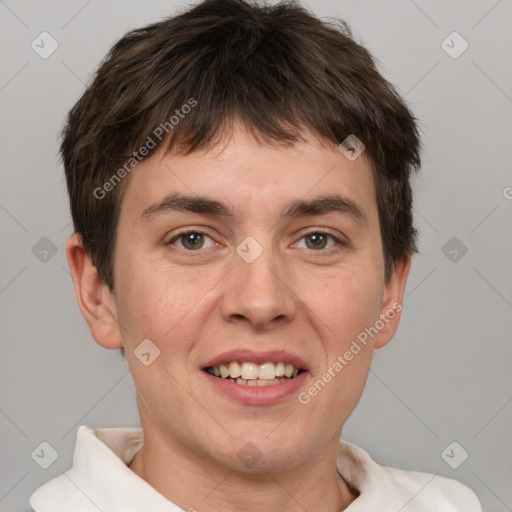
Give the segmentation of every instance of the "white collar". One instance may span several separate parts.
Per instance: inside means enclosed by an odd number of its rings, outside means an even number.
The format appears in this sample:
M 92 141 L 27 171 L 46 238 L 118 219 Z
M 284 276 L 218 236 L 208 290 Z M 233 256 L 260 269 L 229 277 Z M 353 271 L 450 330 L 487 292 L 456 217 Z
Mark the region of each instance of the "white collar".
M 128 511 L 179 512 L 184 511 L 166 498 L 128 467 L 143 443 L 142 428 L 91 428 L 87 426 L 80 426 L 77 433 L 77 439 L 72 468 L 68 471 L 44 484 L 31 495 L 30 503 L 36 512 L 124 512 Z M 409 512 L 454 512 L 461 509 L 467 512 L 482 512 L 478 502 L 472 491 L 458 482 L 429 474 L 399 470 L 378 465 L 362 448 L 345 441 L 340 441 L 337 463 L 338 472 L 350 486 L 361 494 L 344 512 L 368 512 L 372 510 L 383 512 L 402 510 Z M 404 508 L 408 500 L 411 504 Z

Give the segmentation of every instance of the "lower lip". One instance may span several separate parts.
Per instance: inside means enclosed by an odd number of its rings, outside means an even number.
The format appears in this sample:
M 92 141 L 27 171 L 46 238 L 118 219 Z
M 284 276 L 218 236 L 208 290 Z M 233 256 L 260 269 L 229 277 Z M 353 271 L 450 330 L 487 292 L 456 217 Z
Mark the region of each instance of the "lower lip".
M 246 405 L 266 405 L 276 403 L 294 393 L 303 384 L 308 372 L 304 371 L 294 378 L 281 383 L 263 386 L 251 386 L 239 384 L 212 375 L 205 371 L 201 371 L 211 384 L 219 390 L 231 398 Z

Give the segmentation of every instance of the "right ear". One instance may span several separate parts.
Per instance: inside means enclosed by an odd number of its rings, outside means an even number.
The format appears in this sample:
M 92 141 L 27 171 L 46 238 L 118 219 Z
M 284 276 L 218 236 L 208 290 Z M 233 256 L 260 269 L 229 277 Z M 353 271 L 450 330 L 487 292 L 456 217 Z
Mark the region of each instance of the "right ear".
M 113 349 L 123 348 L 121 334 L 117 320 L 114 295 L 100 277 L 88 254 L 84 251 L 81 236 L 75 233 L 68 240 L 66 247 L 66 254 L 73 282 L 75 293 L 79 308 L 90 328 L 92 336 L 98 344 L 106 348 Z

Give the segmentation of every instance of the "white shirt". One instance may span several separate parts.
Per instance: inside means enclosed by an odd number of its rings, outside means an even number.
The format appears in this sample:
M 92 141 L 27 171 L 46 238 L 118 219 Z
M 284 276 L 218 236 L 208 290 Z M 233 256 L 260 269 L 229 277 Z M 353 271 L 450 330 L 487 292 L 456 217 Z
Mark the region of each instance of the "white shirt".
M 79 426 L 72 468 L 42 485 L 30 496 L 30 505 L 37 512 L 183 512 L 183 510 L 163 496 L 128 467 L 143 443 L 142 428 L 94 428 Z M 483 512 L 475 494 L 467 487 L 456 481 L 426 473 L 406 471 L 379 465 L 361 448 L 351 443 L 340 441 L 337 467 L 340 474 L 351 487 L 356 489 L 361 494 L 344 511 L 351 512 Z

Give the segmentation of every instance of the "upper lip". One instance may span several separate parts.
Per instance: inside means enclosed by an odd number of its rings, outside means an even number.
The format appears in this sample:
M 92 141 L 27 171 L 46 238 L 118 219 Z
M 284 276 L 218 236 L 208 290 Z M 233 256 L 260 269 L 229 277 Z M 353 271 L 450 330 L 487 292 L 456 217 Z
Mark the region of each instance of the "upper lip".
M 266 351 L 262 352 L 256 352 L 246 349 L 242 349 L 238 350 L 232 350 L 221 354 L 201 365 L 201 369 L 217 366 L 234 361 L 241 362 L 250 362 L 258 364 L 262 364 L 270 362 L 276 363 L 280 362 L 292 364 L 297 368 L 303 370 L 307 370 L 309 369 L 307 364 L 301 357 L 283 350 Z

